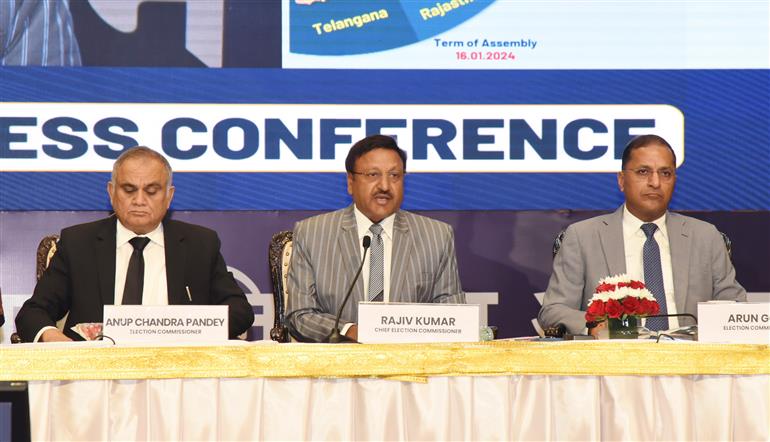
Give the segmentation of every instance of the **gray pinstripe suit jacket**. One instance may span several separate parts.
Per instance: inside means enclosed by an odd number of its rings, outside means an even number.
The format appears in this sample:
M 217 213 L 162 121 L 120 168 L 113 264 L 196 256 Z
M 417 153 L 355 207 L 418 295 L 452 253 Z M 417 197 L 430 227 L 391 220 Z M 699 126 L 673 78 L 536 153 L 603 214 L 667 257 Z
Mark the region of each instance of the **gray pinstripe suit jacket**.
M 564 324 L 570 333 L 581 333 L 585 328 L 585 311 L 599 280 L 607 276 L 626 272 L 622 225 L 623 205 L 613 213 L 599 216 L 573 224 L 567 228 L 561 248 L 554 260 L 553 270 L 538 319 L 543 328 Z M 722 237 L 713 225 L 697 219 L 668 211 L 666 220 L 671 256 L 675 300 L 677 312 L 697 315 L 697 303 L 714 299 L 746 301 L 746 291 L 735 279 L 735 271 L 726 250 Z M 690 324 L 690 318 L 680 318 L 680 325 Z
M 81 55 L 74 31 L 74 25 L 67 0 L 42 1 L 38 0 L 5 0 L 0 2 L 0 65 L 17 66 L 81 66 Z
M 356 220 L 352 205 L 343 209 L 309 218 L 297 223 L 294 230 L 293 251 L 288 274 L 287 320 L 292 333 L 313 341 L 323 341 L 329 334 L 334 324 L 335 315 L 354 277 L 361 260 Z M 454 303 L 465 303 L 465 296 L 461 288 L 456 260 L 453 230 L 448 224 L 404 211 L 398 211 L 395 217 L 391 263 L 390 298 L 391 302 Z M 359 277 L 350 299 L 343 312 L 340 325 L 357 321 L 357 302 L 365 300 L 363 281 Z

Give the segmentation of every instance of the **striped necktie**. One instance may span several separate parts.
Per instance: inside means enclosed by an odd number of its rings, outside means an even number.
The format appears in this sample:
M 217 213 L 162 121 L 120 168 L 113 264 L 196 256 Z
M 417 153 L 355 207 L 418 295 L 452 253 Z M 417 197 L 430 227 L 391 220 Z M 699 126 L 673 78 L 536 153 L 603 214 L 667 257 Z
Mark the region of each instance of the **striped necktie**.
M 384 249 L 382 235 L 383 227 L 378 224 L 372 224 L 369 229 L 373 236 L 370 252 L 371 254 L 368 293 L 368 297 L 369 301 L 383 302 L 384 276 Z

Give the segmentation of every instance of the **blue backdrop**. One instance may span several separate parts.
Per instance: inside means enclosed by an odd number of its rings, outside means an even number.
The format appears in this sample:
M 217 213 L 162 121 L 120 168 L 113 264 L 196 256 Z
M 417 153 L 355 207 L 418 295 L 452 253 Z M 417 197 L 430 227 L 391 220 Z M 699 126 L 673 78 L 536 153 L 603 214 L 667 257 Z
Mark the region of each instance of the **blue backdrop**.
M 678 171 L 677 189 L 671 207 L 676 210 L 770 210 L 770 189 L 767 170 L 770 165 L 770 70 L 590 70 L 464 71 L 220 69 L 159 68 L 0 68 L 0 101 L 17 102 L 275 103 L 447 104 L 669 104 L 681 110 L 685 119 L 685 161 Z M 407 176 L 405 208 L 431 210 L 613 209 L 622 201 L 612 173 L 416 173 Z M 297 209 L 320 210 L 340 207 L 348 203 L 343 173 L 180 173 L 174 177 L 178 188 L 173 207 L 179 210 L 244 210 Z M 90 173 L 0 172 L 0 210 L 99 210 L 109 208 L 104 189 L 108 174 Z

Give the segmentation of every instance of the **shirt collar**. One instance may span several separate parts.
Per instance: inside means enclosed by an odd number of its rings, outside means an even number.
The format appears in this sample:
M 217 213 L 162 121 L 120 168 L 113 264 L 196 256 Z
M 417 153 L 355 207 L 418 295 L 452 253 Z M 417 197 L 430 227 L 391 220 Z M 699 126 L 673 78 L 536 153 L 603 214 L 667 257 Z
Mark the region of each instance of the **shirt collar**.
M 119 248 L 128 242 L 128 241 L 137 236 L 144 236 L 149 238 L 151 242 L 163 247 L 164 245 L 163 224 L 161 223 L 153 230 L 145 235 L 138 235 L 128 229 L 117 219 L 116 248 Z
M 370 235 L 369 228 L 374 223 L 365 216 L 354 204 L 354 213 L 357 225 L 358 236 L 360 240 L 369 233 Z M 387 239 L 392 240 L 393 234 L 395 212 L 384 219 L 379 223 L 383 228 L 383 234 Z
M 635 216 L 630 212 L 624 203 L 623 216 L 623 222 L 624 232 L 626 232 L 630 235 L 644 235 L 644 233 L 641 229 L 641 226 L 646 223 Z M 666 221 L 667 213 L 666 211 L 661 217 L 651 222 L 655 224 L 665 240 L 667 237 Z

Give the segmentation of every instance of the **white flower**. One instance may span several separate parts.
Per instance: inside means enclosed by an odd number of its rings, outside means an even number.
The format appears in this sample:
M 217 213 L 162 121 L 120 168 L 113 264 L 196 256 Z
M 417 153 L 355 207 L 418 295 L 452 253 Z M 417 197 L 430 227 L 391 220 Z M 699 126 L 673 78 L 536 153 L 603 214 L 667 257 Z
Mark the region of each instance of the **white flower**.
M 614 292 L 603 292 L 599 293 L 594 293 L 591 299 L 592 300 L 597 300 L 597 299 L 602 301 L 605 302 L 613 298 L 611 297 L 613 293 Z
M 598 300 L 605 302 L 611 299 L 620 300 L 628 296 L 636 297 L 642 299 L 654 300 L 654 296 L 646 288 L 640 289 L 628 287 L 617 287 L 618 283 L 629 283 L 633 280 L 625 274 L 620 274 L 616 275 L 612 275 L 601 279 L 598 283 L 598 285 L 602 285 L 606 284 L 614 286 L 614 290 L 601 292 L 602 293 L 594 293 L 589 303 Z
M 655 300 L 654 296 L 648 289 L 644 288 L 645 289 L 641 289 L 637 290 L 637 294 L 634 296 L 638 296 L 640 298 L 651 300 Z
M 623 274 L 619 274 L 617 275 L 612 275 L 604 278 L 599 281 L 599 284 L 608 284 L 617 285 L 617 283 L 623 281 L 627 281 L 630 279 L 627 275 Z

